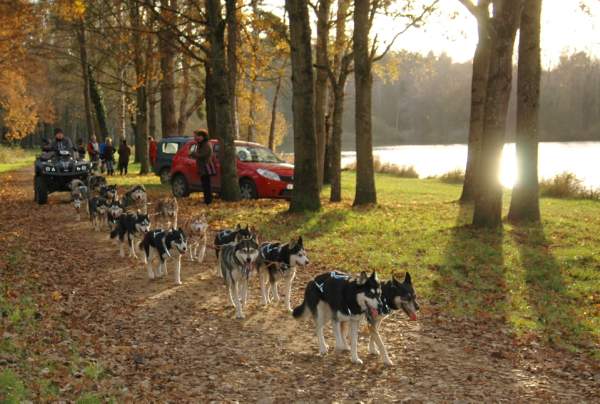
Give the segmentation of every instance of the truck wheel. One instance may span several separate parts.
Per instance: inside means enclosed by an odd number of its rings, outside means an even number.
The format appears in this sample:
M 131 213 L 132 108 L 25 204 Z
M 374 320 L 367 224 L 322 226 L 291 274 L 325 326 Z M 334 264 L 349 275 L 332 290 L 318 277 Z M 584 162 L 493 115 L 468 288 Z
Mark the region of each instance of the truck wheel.
M 256 199 L 258 198 L 258 194 L 256 186 L 253 181 L 249 179 L 244 178 L 240 180 L 240 191 L 242 199 Z
M 188 184 L 186 179 L 183 175 L 179 174 L 173 178 L 171 182 L 172 188 L 172 193 L 174 197 L 179 198 L 184 197 L 188 197 L 190 193 Z
M 170 170 L 167 168 L 163 168 L 159 173 L 160 180 L 161 184 L 168 184 L 169 182 L 169 174 Z
M 34 193 L 36 198 L 36 202 L 40 205 L 46 204 L 48 199 L 48 190 L 47 183 L 44 177 L 40 176 L 36 176 L 34 180 Z

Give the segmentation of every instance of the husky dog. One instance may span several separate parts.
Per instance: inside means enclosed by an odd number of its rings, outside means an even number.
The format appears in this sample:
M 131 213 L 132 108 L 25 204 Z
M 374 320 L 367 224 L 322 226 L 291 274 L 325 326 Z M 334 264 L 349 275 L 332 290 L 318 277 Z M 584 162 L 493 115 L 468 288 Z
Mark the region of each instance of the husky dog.
M 371 323 L 383 308 L 381 297 L 381 286 L 374 271 L 369 277 L 366 272 L 362 272 L 358 278 L 354 279 L 345 273 L 335 272 L 320 274 L 307 284 L 303 303 L 293 310 L 293 317 L 300 318 L 311 312 L 316 324 L 316 333 L 318 340 L 320 353 L 325 354 L 328 349 L 323 333 L 323 328 L 330 320 L 333 324 L 333 329 L 336 340 L 336 350 L 348 350 L 347 346 L 340 327 L 340 322 L 350 322 L 351 330 L 351 353 L 352 363 L 362 364 L 358 356 L 358 332 L 360 320 L 366 316 Z
M 187 220 L 183 223 L 182 228 L 188 238 L 188 243 L 190 258 L 193 261 L 203 262 L 207 244 L 207 237 L 208 223 L 205 216 L 201 215 Z
M 370 333 L 369 346 L 369 353 L 376 355 L 381 354 L 386 365 L 392 365 L 392 361 L 389 358 L 387 351 L 379 333 L 379 328 L 382 322 L 391 311 L 402 309 L 412 322 L 417 320 L 416 312 L 420 309 L 416 299 L 416 295 L 412 283 L 410 274 L 407 272 L 403 282 L 399 282 L 393 275 L 392 280 L 381 283 L 382 296 L 382 300 L 385 310 L 371 322 L 369 324 Z
M 118 223 L 119 218 L 124 211 L 119 201 L 113 198 L 112 202 L 108 203 L 106 215 L 106 219 L 108 226 L 111 231 L 115 229 Z
M 238 223 L 234 229 L 226 229 L 218 231 L 215 237 L 214 246 L 217 258 L 218 258 L 220 250 L 223 245 L 228 244 L 234 241 L 239 234 L 243 238 L 249 238 L 255 233 L 254 228 L 249 228 L 248 224 L 244 229 Z
M 223 246 L 230 243 L 234 242 L 238 236 L 245 238 L 249 238 L 256 234 L 253 228 L 249 228 L 248 224 L 244 229 L 238 223 L 234 229 L 228 229 L 222 230 L 217 233 L 215 237 L 214 244 L 215 253 L 218 261 L 220 251 Z M 221 271 L 219 265 L 217 265 L 217 276 L 221 275 Z
M 269 242 L 261 244 L 259 249 L 260 253 L 256 263 L 262 295 L 262 303 L 266 305 L 272 300 L 279 301 L 278 288 L 278 282 L 284 280 L 285 303 L 287 310 L 291 311 L 291 306 L 290 299 L 292 283 L 296 273 L 296 267 L 299 266 L 303 267 L 309 264 L 309 260 L 304 249 L 302 237 L 300 237 L 296 240 L 293 240 L 288 243 L 284 244 L 277 242 Z M 273 294 L 270 300 L 269 292 Z
M 144 185 L 136 185 L 125 193 L 121 201 L 121 205 L 126 209 L 133 207 L 141 210 L 145 215 L 147 212 L 147 194 Z
M 88 188 L 90 192 L 91 193 L 99 191 L 102 186 L 106 186 L 107 184 L 105 177 L 98 175 L 93 175 L 88 178 Z
M 105 222 L 107 209 L 108 209 L 108 202 L 104 197 L 96 196 L 89 199 L 88 204 L 88 209 L 91 221 L 95 231 L 100 231 L 102 224 Z
M 236 310 L 236 318 L 244 318 L 243 309 L 246 303 L 247 298 L 248 282 L 252 268 L 259 254 L 258 247 L 258 243 L 255 236 L 247 238 L 237 235 L 234 242 L 223 245 L 219 255 L 218 264 L 229 290 L 229 295 L 232 303 Z
M 71 199 L 73 203 L 74 207 L 76 211 L 76 220 L 79 221 L 80 219 L 80 212 L 81 206 L 83 201 L 88 199 L 88 187 L 84 183 L 84 182 L 78 179 L 74 179 L 69 184 L 69 188 L 71 191 Z M 89 206 L 87 204 L 83 204 L 88 206 L 87 210 L 89 213 Z
M 150 280 L 167 275 L 167 270 L 166 261 L 170 258 L 175 259 L 174 283 L 181 286 L 180 272 L 181 266 L 181 256 L 185 254 L 187 249 L 187 242 L 185 234 L 182 229 L 172 229 L 165 231 L 161 229 L 157 229 L 146 233 L 138 247 L 144 251 L 144 260 L 147 265 L 148 276 Z M 159 264 L 155 271 L 152 266 L 152 261 L 155 255 L 159 257 Z
M 159 222 L 163 222 L 166 227 L 171 227 L 176 228 L 178 225 L 178 204 L 176 198 L 172 197 L 168 197 L 159 200 L 156 204 L 155 213 L 156 217 L 157 227 Z
M 137 213 L 124 213 L 119 216 L 117 226 L 110 232 L 110 238 L 113 239 L 118 236 L 119 240 L 119 252 L 121 257 L 124 257 L 124 250 L 125 236 L 127 240 L 130 250 L 129 256 L 137 258 L 135 247 L 134 238 L 139 234 L 143 234 L 148 232 L 150 228 L 150 220 L 147 214 L 143 214 L 138 211 Z
M 117 185 L 102 185 L 99 189 L 99 194 L 100 196 L 105 198 L 107 201 L 112 202 L 117 200 L 118 196 Z

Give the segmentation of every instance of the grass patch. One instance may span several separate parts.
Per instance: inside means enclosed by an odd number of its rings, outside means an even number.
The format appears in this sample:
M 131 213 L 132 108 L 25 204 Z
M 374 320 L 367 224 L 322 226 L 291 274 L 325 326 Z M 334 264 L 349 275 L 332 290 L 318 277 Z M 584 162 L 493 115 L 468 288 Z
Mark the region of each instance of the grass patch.
M 318 213 L 288 214 L 286 202 L 263 200 L 228 204 L 218 201 L 208 212 L 214 228 L 233 226 L 237 223 L 249 223 L 257 226 L 261 240 L 286 240 L 302 234 L 313 265 L 323 271 L 336 269 L 354 272 L 361 270 L 376 270 L 385 278 L 396 272 L 410 271 L 426 311 L 484 322 L 497 321 L 511 329 L 517 338 L 535 338 L 550 344 L 600 357 L 600 256 L 596 252 L 600 239 L 600 217 L 597 213 L 597 204 L 591 201 L 542 198 L 543 227 L 522 227 L 505 224 L 503 232 L 474 229 L 468 225 L 472 217 L 472 207 L 456 203 L 461 191 L 460 186 L 433 181 L 407 179 L 381 174 L 376 175 L 379 205 L 368 208 L 352 208 L 355 173 L 344 172 L 342 178 L 342 202 L 333 204 L 326 202 L 329 190 L 323 189 L 323 209 Z M 195 196 L 183 201 L 179 208 L 187 215 L 204 209 Z M 508 211 L 510 196 L 507 191 L 504 200 L 504 214 Z
M 456 169 L 436 177 L 433 177 L 443 183 L 450 184 L 462 184 L 464 183 L 465 175 L 464 171 L 460 169 Z
M 375 173 L 384 174 L 388 174 L 396 177 L 405 178 L 419 178 L 419 174 L 418 174 L 413 166 L 403 166 L 390 163 L 383 163 L 378 157 L 374 157 L 373 166 Z M 343 170 L 350 171 L 356 171 L 356 161 L 345 166 Z
M 7 369 L 0 372 L 0 397 L 2 403 L 18 404 L 26 400 L 28 396 L 27 391 L 23 382 L 16 373 L 9 369 Z
M 600 200 L 600 190 L 586 187 L 583 184 L 582 180 L 578 179 L 574 173 L 564 172 L 550 179 L 547 179 L 540 181 L 540 194 L 545 197 L 560 198 L 581 199 Z
M 14 170 L 31 165 L 33 164 L 37 151 L 32 149 L 24 149 L 20 147 L 12 147 L 0 145 L 0 173 Z

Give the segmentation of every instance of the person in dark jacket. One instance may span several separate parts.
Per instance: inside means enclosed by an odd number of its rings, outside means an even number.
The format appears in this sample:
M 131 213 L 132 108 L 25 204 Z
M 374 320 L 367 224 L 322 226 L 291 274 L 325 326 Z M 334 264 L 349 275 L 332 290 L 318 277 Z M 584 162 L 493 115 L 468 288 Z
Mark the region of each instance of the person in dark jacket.
M 196 144 L 196 150 L 190 156 L 196 159 L 196 169 L 201 179 L 204 197 L 204 201 L 207 206 L 212 202 L 212 193 L 210 179 L 211 175 L 216 174 L 211 170 L 214 170 L 214 166 L 212 162 L 212 149 L 208 141 L 209 137 L 207 130 L 198 130 L 194 132 Z
M 55 138 L 50 147 L 51 151 L 57 152 L 65 150 L 71 152 L 76 151 L 71 140 L 69 138 L 64 136 L 64 132 L 60 128 L 56 128 L 54 132 Z
M 115 151 L 113 146 L 112 144 L 112 140 L 111 138 L 107 138 L 105 144 L 104 153 L 104 159 L 106 166 L 107 175 L 111 176 L 114 175 L 114 155 Z
M 86 148 L 85 146 L 82 138 L 79 138 L 78 140 L 77 149 L 78 155 L 78 159 L 84 159 L 85 157 L 86 152 Z
M 118 168 L 121 175 L 128 175 L 128 167 L 131 151 L 130 147 L 127 144 L 126 139 L 123 139 L 118 151 L 119 155 L 118 164 Z

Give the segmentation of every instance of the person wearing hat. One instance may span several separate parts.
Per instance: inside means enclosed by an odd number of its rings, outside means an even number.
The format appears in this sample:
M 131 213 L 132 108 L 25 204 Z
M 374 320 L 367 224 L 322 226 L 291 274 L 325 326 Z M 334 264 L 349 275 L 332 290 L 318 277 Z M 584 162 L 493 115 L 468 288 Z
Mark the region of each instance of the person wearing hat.
M 205 204 L 208 205 L 212 202 L 212 192 L 210 178 L 211 176 L 216 174 L 214 166 L 212 162 L 212 149 L 209 143 L 209 136 L 206 130 L 201 129 L 194 131 L 196 146 L 196 150 L 189 155 L 196 159 L 196 168 L 201 180 Z
M 55 138 L 51 145 L 50 149 L 55 152 L 57 152 L 65 150 L 71 152 L 76 151 L 71 140 L 67 137 L 64 136 L 64 132 L 59 128 L 54 129 L 54 136 Z

